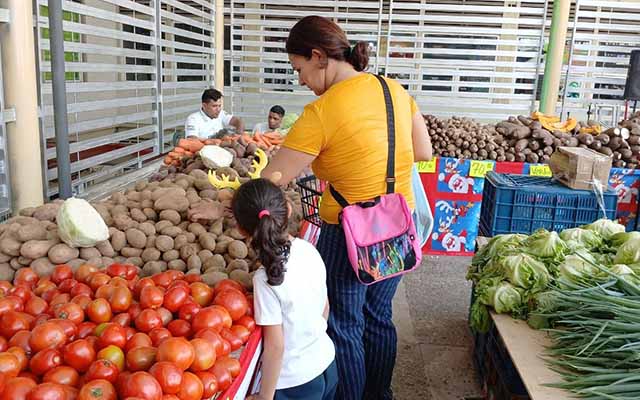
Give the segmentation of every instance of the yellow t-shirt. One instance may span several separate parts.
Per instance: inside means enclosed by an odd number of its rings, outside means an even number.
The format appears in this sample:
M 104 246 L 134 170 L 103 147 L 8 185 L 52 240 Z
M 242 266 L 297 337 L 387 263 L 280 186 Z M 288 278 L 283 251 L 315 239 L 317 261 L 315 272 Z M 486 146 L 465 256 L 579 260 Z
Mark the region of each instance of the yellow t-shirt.
M 335 84 L 314 102 L 308 104 L 286 137 L 283 147 L 317 156 L 312 165 L 313 172 L 319 179 L 327 181 L 350 203 L 369 200 L 386 192 L 385 180 L 388 148 L 386 109 L 381 84 L 374 75 L 364 73 Z M 414 205 L 411 183 L 411 169 L 413 164 L 412 117 L 418 110 L 415 101 L 397 81 L 386 78 L 393 101 L 395 121 L 395 163 L 396 191 L 404 195 L 411 209 Z M 326 223 L 337 224 L 341 209 L 327 188 L 323 194 L 320 209 L 320 216 Z

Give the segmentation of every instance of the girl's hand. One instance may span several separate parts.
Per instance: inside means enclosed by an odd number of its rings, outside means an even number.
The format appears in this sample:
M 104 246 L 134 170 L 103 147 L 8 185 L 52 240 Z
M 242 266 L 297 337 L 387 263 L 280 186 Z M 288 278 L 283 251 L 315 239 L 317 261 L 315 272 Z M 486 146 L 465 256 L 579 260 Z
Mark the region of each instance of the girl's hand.
M 227 211 L 224 206 L 219 203 L 215 203 L 209 199 L 203 199 L 203 200 L 194 205 L 188 210 L 188 214 L 189 220 L 194 221 L 203 220 L 208 221 L 215 220 L 219 219 L 223 217 Z

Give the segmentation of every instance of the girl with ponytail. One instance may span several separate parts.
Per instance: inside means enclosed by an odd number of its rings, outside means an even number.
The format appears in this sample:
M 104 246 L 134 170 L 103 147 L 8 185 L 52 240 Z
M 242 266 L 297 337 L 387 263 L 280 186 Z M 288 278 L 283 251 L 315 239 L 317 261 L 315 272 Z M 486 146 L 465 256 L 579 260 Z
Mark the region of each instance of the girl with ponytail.
M 241 231 L 249 237 L 251 246 L 256 253 L 261 266 L 254 274 L 254 317 L 258 325 L 262 326 L 264 346 L 261 387 L 259 393 L 248 398 L 254 400 L 285 400 L 290 399 L 333 400 L 337 384 L 337 369 L 334 361 L 335 353 L 334 345 L 326 332 L 328 308 L 325 266 L 317 250 L 309 243 L 288 234 L 288 220 L 291 210 L 282 190 L 268 179 L 255 179 L 241 185 L 235 194 L 232 203 L 232 211 Z

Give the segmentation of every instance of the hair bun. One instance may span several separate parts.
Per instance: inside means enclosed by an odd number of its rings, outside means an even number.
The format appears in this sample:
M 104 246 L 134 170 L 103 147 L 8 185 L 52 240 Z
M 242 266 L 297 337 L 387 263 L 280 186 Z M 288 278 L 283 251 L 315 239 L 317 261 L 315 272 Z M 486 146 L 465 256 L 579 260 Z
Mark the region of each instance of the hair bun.
M 359 41 L 352 49 L 351 47 L 347 60 L 354 68 L 358 72 L 366 70 L 368 66 L 369 56 L 369 47 L 368 43 L 363 41 Z

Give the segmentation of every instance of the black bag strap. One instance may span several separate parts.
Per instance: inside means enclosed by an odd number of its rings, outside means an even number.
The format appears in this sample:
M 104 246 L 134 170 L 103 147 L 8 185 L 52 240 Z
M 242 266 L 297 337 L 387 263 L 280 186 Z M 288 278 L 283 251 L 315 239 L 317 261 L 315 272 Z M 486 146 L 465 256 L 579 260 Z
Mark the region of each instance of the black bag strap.
M 384 97 L 387 120 L 388 146 L 387 165 L 385 183 L 386 181 L 386 193 L 390 194 L 395 192 L 395 129 L 394 108 L 391 94 L 387 82 L 379 75 L 374 75 L 378 80 L 382 87 Z M 329 185 L 330 193 L 342 208 L 346 208 L 349 204 L 343 196 L 331 185 Z

